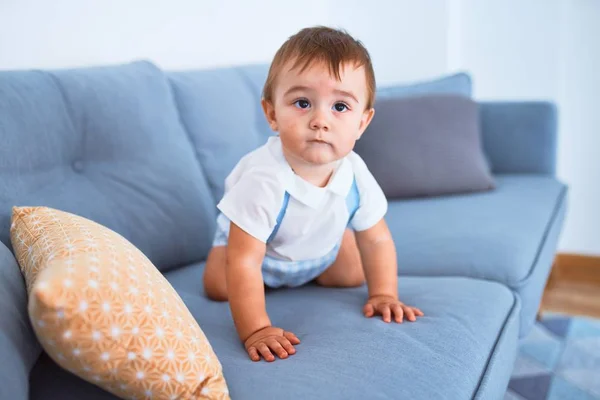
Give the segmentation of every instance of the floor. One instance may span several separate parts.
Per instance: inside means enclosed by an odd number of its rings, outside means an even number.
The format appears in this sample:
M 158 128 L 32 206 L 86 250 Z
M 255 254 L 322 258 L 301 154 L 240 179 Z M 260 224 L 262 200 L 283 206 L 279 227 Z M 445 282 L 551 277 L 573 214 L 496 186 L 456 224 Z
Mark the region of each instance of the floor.
M 600 318 L 600 257 L 594 257 L 566 254 L 557 256 L 555 264 L 552 269 L 542 300 L 541 311 L 557 312 L 572 315 L 579 315 Z
M 505 400 L 600 400 L 600 258 L 566 254 L 558 256 L 554 265 L 544 293 L 537 322 L 530 334 L 521 341 L 519 351 Z
M 508 389 L 504 400 L 600 400 L 600 319 L 549 313 L 544 313 L 529 335 L 521 341 L 518 355 Z

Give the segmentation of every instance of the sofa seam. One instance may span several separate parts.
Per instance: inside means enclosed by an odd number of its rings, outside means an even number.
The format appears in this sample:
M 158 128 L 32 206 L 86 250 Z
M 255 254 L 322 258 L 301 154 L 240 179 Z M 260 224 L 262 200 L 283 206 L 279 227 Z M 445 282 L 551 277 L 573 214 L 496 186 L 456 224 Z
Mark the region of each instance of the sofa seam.
M 77 136 L 77 132 L 72 105 L 68 98 L 66 94 L 63 86 L 58 78 L 52 73 L 48 72 L 49 76 L 59 91 L 64 104 L 66 113 L 68 116 L 69 122 L 69 126 L 72 132 Z M 83 161 L 85 158 L 85 145 L 87 138 L 87 129 L 81 129 L 81 140 L 79 144 L 79 154 L 74 157 L 80 156 Z M 76 160 L 70 160 L 73 162 Z
M 170 77 L 165 76 L 165 80 L 169 87 L 169 92 L 177 113 L 177 117 L 178 121 L 191 148 L 197 163 L 200 172 L 204 180 L 207 184 L 209 189 L 209 194 L 212 201 L 216 206 L 216 200 L 213 194 L 213 186 L 211 182 L 208 178 L 208 176 L 203 166 L 199 155 L 196 149 L 195 143 L 192 138 L 189 128 L 181 115 L 180 102 L 178 99 L 175 88 L 172 81 Z
M 511 308 L 507 314 L 504 320 L 502 327 L 495 340 L 494 345 L 486 362 L 485 367 L 480 377 L 474 393 L 471 399 L 476 399 L 480 392 L 482 384 L 485 378 L 488 374 L 489 369 L 497 348 L 499 344 L 504 337 L 511 318 L 515 313 L 515 309 L 519 302 L 519 299 L 515 293 L 511 291 L 513 298 L 513 303 Z M 518 324 L 518 317 L 517 322 Z
M 563 187 L 555 205 L 550 219 L 544 231 L 543 236 L 538 245 L 536 254 L 529 268 L 526 276 L 519 280 L 508 284 L 509 288 L 518 289 L 525 285 L 530 279 L 535 269 L 535 266 L 539 261 L 542 251 L 547 243 L 550 232 L 557 221 L 560 210 L 565 202 L 567 190 L 567 186 L 563 186 Z

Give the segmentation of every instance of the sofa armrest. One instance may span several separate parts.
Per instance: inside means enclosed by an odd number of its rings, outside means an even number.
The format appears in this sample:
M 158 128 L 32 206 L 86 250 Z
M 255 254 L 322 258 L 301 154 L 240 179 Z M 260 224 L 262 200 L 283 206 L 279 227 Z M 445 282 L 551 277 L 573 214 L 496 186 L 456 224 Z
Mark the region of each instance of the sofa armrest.
M 518 102 L 480 102 L 480 112 L 483 146 L 493 173 L 498 174 L 508 174 L 521 173 L 549 175 L 554 176 L 556 172 L 557 131 L 557 111 L 554 103 L 538 101 L 522 101 Z
M 11 251 L 0 241 L 0 373 L 0 399 L 7 399 L 24 400 L 28 399 L 29 387 L 29 373 L 41 353 L 41 347 L 33 331 L 27 312 L 27 296 L 25 283 L 16 260 Z

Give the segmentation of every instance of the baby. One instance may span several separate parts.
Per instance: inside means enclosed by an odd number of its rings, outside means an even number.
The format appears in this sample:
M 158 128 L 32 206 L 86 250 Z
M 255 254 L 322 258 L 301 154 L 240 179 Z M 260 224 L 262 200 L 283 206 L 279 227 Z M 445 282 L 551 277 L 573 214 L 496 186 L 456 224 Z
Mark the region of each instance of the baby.
M 384 218 L 388 204 L 383 192 L 361 158 L 351 150 L 374 116 L 375 77 L 369 54 L 362 44 L 344 32 L 324 27 L 315 27 L 302 30 L 288 39 L 277 52 L 271 65 L 263 91 L 262 108 L 270 126 L 278 135 L 269 138 L 266 144 L 244 156 L 225 180 L 225 194 L 218 205 L 217 231 L 204 273 L 204 286 L 208 298 L 229 302 L 236 329 L 251 359 L 258 362 L 261 356 L 267 361 L 275 361 L 274 353 L 282 359 L 294 353 L 299 340 L 293 333 L 272 325 L 265 308 L 265 287 L 296 287 L 312 281 L 324 287 L 355 287 L 367 283 L 369 296 L 362 311 L 367 318 L 380 314 L 385 322 L 414 321 L 423 314 L 419 309 L 403 304 L 398 298 L 396 250 Z

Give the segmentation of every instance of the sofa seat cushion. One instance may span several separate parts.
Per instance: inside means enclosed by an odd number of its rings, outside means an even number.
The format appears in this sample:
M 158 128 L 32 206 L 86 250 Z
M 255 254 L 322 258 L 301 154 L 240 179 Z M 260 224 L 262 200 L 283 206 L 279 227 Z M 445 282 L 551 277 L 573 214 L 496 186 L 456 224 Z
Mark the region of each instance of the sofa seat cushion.
M 237 399 L 297 398 L 358 399 L 398 399 L 402 398 L 425 399 L 444 398 L 453 399 L 472 398 L 489 392 L 504 393 L 515 357 L 520 303 L 509 289 L 497 283 L 457 277 L 402 277 L 399 282 L 399 294 L 404 302 L 418 307 L 426 314 L 415 323 L 387 324 L 378 319 L 366 319 L 361 311 L 367 296 L 366 286 L 350 289 L 331 289 L 310 285 L 296 289 L 273 290 L 267 293 L 267 308 L 273 323 L 295 333 L 302 340 L 295 355 L 286 360 L 278 360 L 273 363 L 251 363 L 239 342 L 231 319 L 228 305 L 207 300 L 202 289 L 202 263 L 167 273 L 167 278 L 178 291 L 203 328 L 222 364 L 232 398 Z
M 505 286 L 496 283 L 456 277 L 427 278 L 409 277 L 400 279 L 399 290 L 403 300 L 422 309 L 426 315 L 414 323 L 387 324 L 378 319 L 366 319 L 361 312 L 367 288 L 329 289 L 310 285 L 296 289 L 274 290 L 267 293 L 267 307 L 273 322 L 294 332 L 302 341 L 293 357 L 271 363 L 250 361 L 238 338 L 231 318 L 228 304 L 207 300 L 202 289 L 203 264 L 196 264 L 166 273 L 167 278 L 177 290 L 209 339 L 222 365 L 232 399 L 362 399 L 425 399 L 444 398 L 451 399 L 499 397 L 506 390 L 516 351 L 518 300 Z M 48 357 L 41 357 L 31 376 L 32 399 L 55 398 L 78 398 L 84 394 L 91 399 L 113 399 L 110 395 L 62 371 Z
M 496 176 L 498 188 L 494 191 L 468 195 L 447 196 L 427 199 L 391 201 L 386 218 L 398 249 L 399 275 L 438 276 L 458 275 L 492 280 L 515 286 L 530 274 L 540 247 L 565 195 L 565 186 L 553 178 L 543 176 L 519 175 Z
M 539 175 L 496 175 L 495 179 L 497 186 L 493 192 L 390 202 L 386 219 L 396 243 L 400 275 L 425 276 L 463 276 L 500 282 L 508 286 L 520 296 L 524 306 L 521 313 L 520 335 L 524 336 L 530 329 L 534 320 L 553 258 L 566 210 L 567 187 L 552 177 Z

